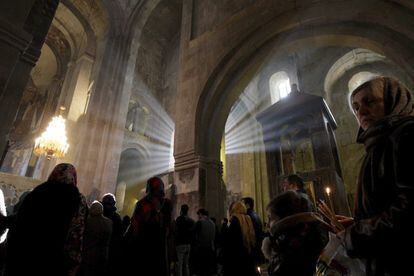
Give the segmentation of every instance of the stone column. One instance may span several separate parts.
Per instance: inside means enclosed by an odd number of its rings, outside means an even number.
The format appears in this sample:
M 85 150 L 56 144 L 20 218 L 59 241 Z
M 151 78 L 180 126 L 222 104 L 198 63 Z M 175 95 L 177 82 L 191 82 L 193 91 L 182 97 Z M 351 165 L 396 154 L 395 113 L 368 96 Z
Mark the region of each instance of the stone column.
M 190 215 L 195 217 L 197 209 L 204 208 L 208 210 L 211 216 L 219 219 L 225 216 L 225 207 L 226 189 L 222 177 L 223 169 L 221 161 L 211 159 L 191 153 L 185 153 L 183 154 L 175 155 L 175 163 L 174 182 L 177 186 L 177 204 L 178 210 L 180 205 L 185 203 L 189 205 L 190 209 Z
M 122 146 L 126 119 L 134 71 L 134 66 L 136 59 L 131 52 L 130 44 L 126 43 L 128 37 L 111 31 L 108 37 L 101 69 L 95 83 L 96 85 L 91 95 L 87 112 L 81 126 L 77 126 L 78 129 L 76 134 L 80 137 L 78 145 L 73 145 L 78 148 L 76 155 L 73 162 L 77 166 L 80 190 L 91 199 L 99 197 L 104 193 L 110 192 L 115 194 L 115 189 Z
M 8 135 L 13 124 L 23 92 L 29 78 L 32 69 L 40 56 L 40 52 L 54 15 L 59 2 L 58 0 L 17 0 L 15 1 L 1 1 L 0 6 L 0 46 L 2 50 L 0 54 L 0 110 L 2 110 L 2 124 L 0 128 L 0 153 L 3 153 L 7 144 Z

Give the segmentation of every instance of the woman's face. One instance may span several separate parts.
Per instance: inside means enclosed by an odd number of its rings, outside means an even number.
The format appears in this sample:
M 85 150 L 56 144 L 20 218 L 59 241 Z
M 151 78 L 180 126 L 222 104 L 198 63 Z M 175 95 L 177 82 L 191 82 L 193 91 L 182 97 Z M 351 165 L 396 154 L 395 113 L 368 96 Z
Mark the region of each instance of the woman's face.
M 271 212 L 270 209 L 267 209 L 266 212 L 267 212 L 268 222 L 269 227 L 272 227 L 273 224 L 277 222 L 277 221 L 281 219 L 276 215 Z
M 370 127 L 376 122 L 381 119 L 385 116 L 383 91 L 376 86 L 372 87 L 368 86 L 359 90 L 352 98 L 352 107 L 353 109 L 359 124 L 363 130 L 367 130 Z

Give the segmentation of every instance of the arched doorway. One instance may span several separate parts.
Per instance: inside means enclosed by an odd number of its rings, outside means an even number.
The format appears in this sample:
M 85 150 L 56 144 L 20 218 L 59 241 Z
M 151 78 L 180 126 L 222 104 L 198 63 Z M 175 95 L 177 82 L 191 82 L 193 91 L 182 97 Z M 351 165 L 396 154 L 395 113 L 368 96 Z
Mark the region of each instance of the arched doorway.
M 131 214 L 135 204 L 140 197 L 141 191 L 145 186 L 145 181 L 142 177 L 142 169 L 143 165 L 144 157 L 136 148 L 130 148 L 123 151 L 121 155 L 117 180 L 116 194 L 117 202 L 117 209 L 124 214 Z
M 383 41 L 389 41 L 390 34 L 395 33 L 393 30 L 381 27 L 376 27 L 372 24 L 352 24 L 348 22 L 343 22 L 336 24 L 314 25 L 308 28 L 304 26 L 297 27 L 285 26 L 289 30 L 283 29 L 283 25 L 277 25 L 277 19 L 266 27 L 262 27 L 259 33 L 254 34 L 246 41 L 237 46 L 235 51 L 231 52 L 220 61 L 206 82 L 198 102 L 195 126 L 195 152 L 200 155 L 215 160 L 219 160 L 221 141 L 225 124 L 229 113 L 233 105 L 238 99 L 243 90 L 265 65 L 268 58 L 273 55 L 293 54 L 308 48 L 321 49 L 325 47 L 340 47 L 353 49 L 360 48 L 365 48 L 387 57 L 406 71 L 408 75 L 414 76 L 412 66 L 404 60 L 413 49 L 407 37 L 401 36 L 386 45 Z M 275 29 L 284 30 L 278 33 Z M 302 74 L 307 73 L 302 70 Z

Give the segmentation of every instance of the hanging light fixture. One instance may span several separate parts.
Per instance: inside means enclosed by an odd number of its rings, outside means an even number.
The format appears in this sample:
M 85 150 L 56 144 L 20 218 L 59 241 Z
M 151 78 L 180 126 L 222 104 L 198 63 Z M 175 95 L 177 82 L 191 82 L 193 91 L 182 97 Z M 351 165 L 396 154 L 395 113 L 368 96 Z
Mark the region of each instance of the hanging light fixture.
M 53 117 L 46 130 L 43 134 L 35 140 L 34 154 L 39 155 L 45 155 L 49 161 L 52 157 L 55 158 L 60 158 L 64 157 L 67 152 L 69 145 L 67 142 L 65 122 L 66 120 L 60 115 Z M 60 107 L 61 113 L 66 108 Z

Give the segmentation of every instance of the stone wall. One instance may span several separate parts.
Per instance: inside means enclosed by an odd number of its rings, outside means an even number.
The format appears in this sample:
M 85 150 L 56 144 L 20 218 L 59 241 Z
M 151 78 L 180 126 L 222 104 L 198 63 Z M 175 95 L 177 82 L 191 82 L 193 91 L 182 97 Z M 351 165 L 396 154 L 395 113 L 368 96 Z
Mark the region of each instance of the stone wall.
M 0 188 L 3 192 L 5 197 L 5 203 L 7 208 L 9 208 L 16 204 L 23 193 L 31 190 L 41 183 L 41 181 L 35 179 L 9 174 L 4 173 L 0 173 Z

